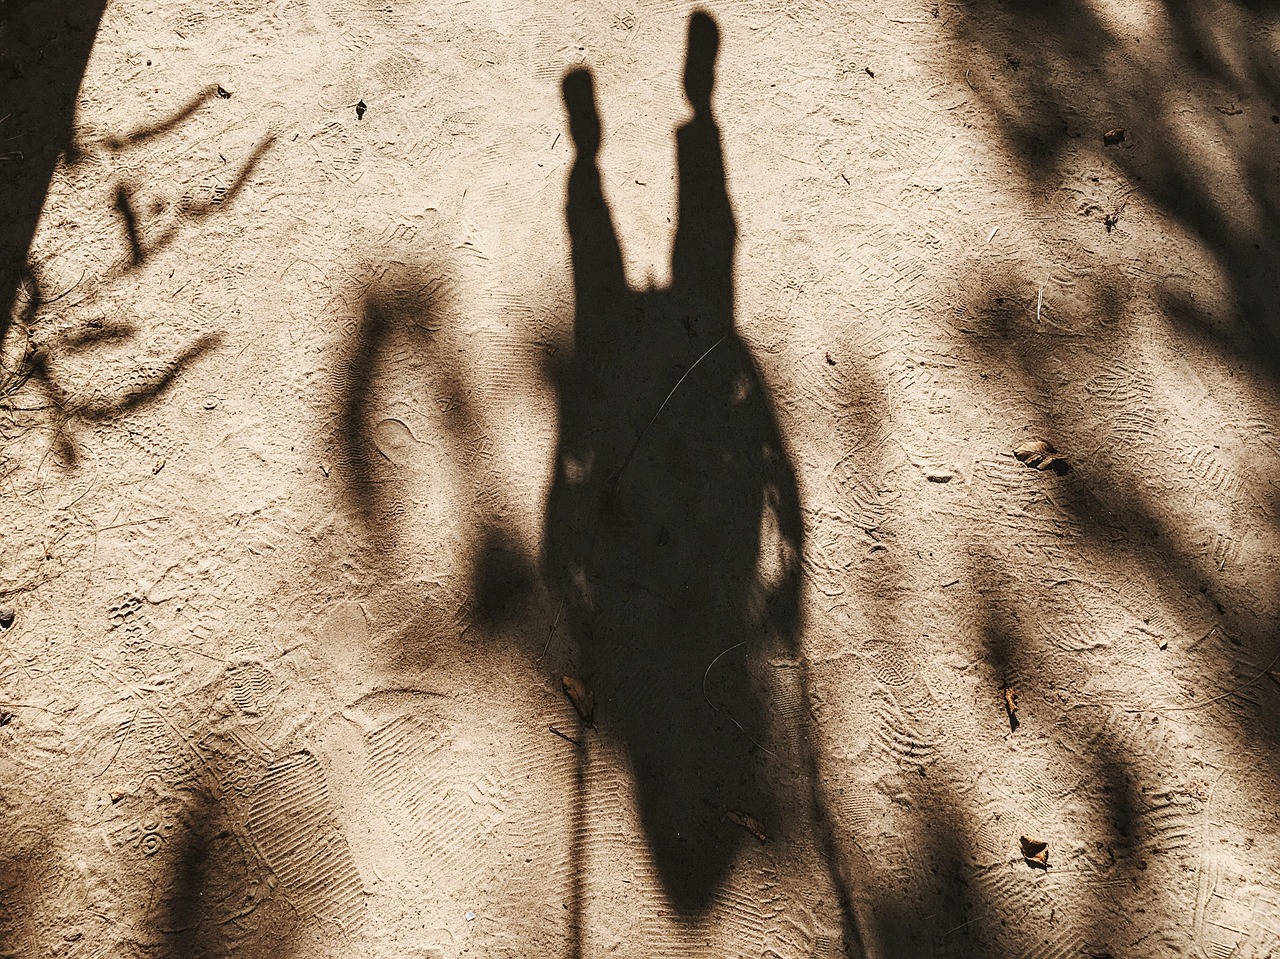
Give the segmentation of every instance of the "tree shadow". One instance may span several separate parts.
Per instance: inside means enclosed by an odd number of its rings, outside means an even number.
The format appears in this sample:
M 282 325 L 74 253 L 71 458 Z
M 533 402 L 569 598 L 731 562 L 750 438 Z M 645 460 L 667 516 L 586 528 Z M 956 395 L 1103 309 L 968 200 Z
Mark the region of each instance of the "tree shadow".
M 54 451 L 64 465 L 75 466 L 79 456 L 69 428 L 74 421 L 104 421 L 158 398 L 186 366 L 221 343 L 219 334 L 204 334 L 164 362 L 135 370 L 120 395 L 108 396 L 95 387 L 93 396 L 82 396 L 59 363 L 110 343 L 121 347 L 138 332 L 132 323 L 95 318 L 85 327 L 69 327 L 56 304 L 84 282 L 53 296 L 48 292 L 46 274 L 29 250 L 53 174 L 60 165 L 69 169 L 89 163 L 96 152 L 121 152 L 176 131 L 205 105 L 219 96 L 220 87 L 210 86 L 154 124 L 123 135 L 83 144 L 72 139 L 72 109 L 94 33 L 87 24 L 91 15 L 95 30 L 101 5 L 64 3 L 52 16 L 63 16 L 68 36 L 83 38 L 87 46 L 76 55 L 76 43 L 40 41 L 40 28 L 23 22 L 29 15 L 22 3 L 0 38 L 0 68 L 11 70 L 17 82 L 4 88 L 30 94 L 15 100 L 13 115 L 21 118 L 25 127 L 13 140 L 24 143 L 34 140 L 35 152 L 13 151 L 4 158 L 19 163 L 18 175 L 0 184 L 0 200 L 11 199 L 18 214 L 0 227 L 0 293 L 4 298 L 0 322 L 0 409 L 11 415 L 45 411 Z M 112 285 L 172 245 L 191 226 L 198 225 L 233 203 L 275 141 L 269 134 L 258 141 L 225 188 L 218 187 L 208 199 L 187 203 L 166 223 L 146 220 L 134 204 L 134 186 L 123 180 L 115 185 L 112 209 L 120 222 L 127 251 L 125 258 L 85 284 L 75 305 L 80 308 L 111 289 Z M 58 58 L 42 56 L 32 77 L 23 58 L 32 43 L 60 51 Z M 22 407 L 15 398 L 29 386 L 36 388 L 45 401 L 41 407 Z M 35 79 L 34 87 L 21 81 Z
M 4 144 L 0 157 L 0 205 L 6 212 L 0 225 L 0 344 L 6 341 L 19 287 L 25 274 L 26 258 L 55 168 L 71 141 L 77 94 L 105 6 L 105 0 L 13 0 L 6 4 L 0 30 L 0 130 Z
M 570 72 L 562 88 L 576 154 L 569 177 L 566 216 L 571 243 L 575 307 L 572 353 L 556 371 L 559 431 L 544 531 L 543 574 L 567 635 L 570 658 L 595 693 L 600 736 L 623 747 L 632 767 L 641 818 L 661 886 L 683 921 L 704 916 L 751 836 L 729 817 L 750 816 L 774 829 L 821 812 L 821 800 L 779 795 L 768 783 L 766 742 L 777 720 L 763 666 L 771 659 L 799 657 L 801 558 L 804 534 L 796 479 L 766 385 L 750 350 L 735 328 L 734 258 L 737 233 L 711 97 L 720 35 L 713 19 L 701 11 L 690 18 L 684 84 L 694 116 L 677 130 L 678 210 L 670 287 L 634 290 L 625 279 L 620 244 L 596 163 L 602 134 L 590 72 Z M 851 910 L 846 908 L 846 941 L 857 942 Z
M 1263 563 L 1249 570 L 1232 555 L 1233 539 L 1275 544 L 1276 483 L 1254 463 L 1274 454 L 1274 404 L 1280 373 L 1280 320 L 1275 222 L 1280 203 L 1275 150 L 1280 137 L 1280 86 L 1271 36 L 1278 22 L 1274 2 L 1166 0 L 1125 21 L 1079 0 L 1026 4 L 995 0 L 964 0 L 945 21 L 958 44 L 948 59 L 953 76 L 995 131 L 1001 159 L 1023 177 L 1012 191 L 1038 211 L 1075 193 L 1083 228 L 1070 230 L 1081 274 L 1106 263 L 1072 294 L 1080 316 L 1058 336 L 1047 290 L 1043 326 L 1032 271 L 1007 269 L 1008 288 L 969 293 L 968 328 L 989 313 L 996 330 L 962 329 L 978 369 L 1004 369 L 1023 394 L 1039 398 L 1045 433 L 1074 451 L 1071 476 L 1043 476 L 1044 517 L 1064 529 L 1058 577 L 1083 569 L 1129 606 L 1139 631 L 1149 611 L 1173 610 L 1165 622 L 1151 620 L 1145 642 L 1169 641 L 1158 667 L 1177 679 L 1170 693 L 1128 688 L 1118 704 L 1091 703 L 1080 692 L 1085 667 L 1059 672 L 1055 685 L 1071 693 L 1088 724 L 1058 723 L 1087 783 L 1101 784 L 1087 798 L 1106 849 L 1098 873 L 1125 881 L 1095 904 L 1092 943 L 1106 943 L 1111 929 L 1156 899 L 1186 895 L 1154 884 L 1135 863 L 1158 847 L 1144 778 L 1174 779 L 1173 770 L 1152 769 L 1157 751 L 1138 750 L 1110 729 L 1176 724 L 1217 727 L 1248 762 L 1256 795 L 1273 794 L 1280 768 L 1276 748 L 1280 709 L 1267 673 L 1276 668 L 1274 580 Z M 1125 349 L 1138 333 L 1159 345 L 1150 352 L 1183 374 L 1170 358 L 1181 352 L 1211 398 L 1203 418 L 1179 407 L 1175 378 L 1150 382 Z M 985 658 L 998 677 L 1042 631 L 1029 615 L 1029 636 L 989 632 Z M 1228 464 L 1225 481 L 1166 452 Z M 1007 608 L 1028 594 L 1022 585 L 989 602 Z M 1119 382 L 1115 400 L 1080 370 Z M 1074 618 L 1094 612 L 1084 600 L 1070 611 Z
M 1163 263 L 1174 282 L 1162 284 L 1157 301 L 1183 334 L 1265 377 L 1273 386 L 1280 375 L 1280 312 L 1276 307 L 1277 250 L 1272 228 L 1280 208 L 1280 182 L 1274 162 L 1280 131 L 1280 88 L 1274 55 L 1262 38 L 1276 26 L 1276 5 L 1264 1 L 1164 0 L 1143 16 L 1144 31 L 1137 36 L 1080 0 L 1063 0 L 1031 5 L 998 0 L 963 0 L 952 30 L 968 49 L 953 61 L 981 102 L 997 115 L 1010 152 L 1030 181 L 1047 184 L 1070 175 L 1075 153 L 1106 146 L 1102 169 L 1121 172 L 1126 188 L 1186 230 L 1212 259 L 1227 286 L 1222 292 L 1190 290 L 1178 282 L 1177 263 Z M 1009 59 L 1005 37 L 1017 41 L 1019 57 L 1038 64 L 1035 69 L 1002 69 Z M 1100 210 L 1108 234 L 1126 219 L 1123 202 L 1111 211 Z
M 422 554 L 411 545 L 404 504 L 413 487 L 409 476 L 425 481 L 437 497 L 453 498 L 456 511 L 477 517 L 474 531 L 464 526 L 449 531 L 465 537 L 450 574 L 466 576 L 470 590 L 465 602 L 470 624 L 498 632 L 508 632 L 529 616 L 541 594 L 532 557 L 512 526 L 510 497 L 492 475 L 487 459 L 490 425 L 471 397 L 475 386 L 461 369 L 447 314 L 450 308 L 447 281 L 439 270 L 424 265 L 409 269 L 398 263 L 381 273 L 362 298 L 361 312 L 334 376 L 339 493 L 375 552 L 374 561 L 384 573 L 422 577 Z M 447 616 L 429 599 L 411 609 L 385 652 L 394 668 L 411 669 L 426 663 L 438 648 Z M 404 396 L 403 404 L 424 415 L 412 428 L 383 407 L 405 380 L 414 384 L 411 400 Z M 521 642 L 521 651 L 532 655 L 533 639 Z
M 227 806 L 201 784 L 188 794 L 180 829 L 162 851 L 157 867 L 160 874 L 149 898 L 148 925 L 156 946 L 151 953 L 165 959 L 218 959 L 230 956 L 251 958 L 271 956 L 290 957 L 297 953 L 297 921 L 278 908 L 265 908 L 255 891 L 256 854 L 246 848 L 247 840 L 237 834 L 238 825 Z

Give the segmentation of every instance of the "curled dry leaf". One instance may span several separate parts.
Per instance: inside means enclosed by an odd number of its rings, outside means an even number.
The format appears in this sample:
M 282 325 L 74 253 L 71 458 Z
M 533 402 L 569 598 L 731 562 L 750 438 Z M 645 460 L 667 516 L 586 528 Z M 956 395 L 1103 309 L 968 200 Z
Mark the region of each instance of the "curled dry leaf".
M 1041 839 L 1022 834 L 1020 838 L 1021 853 L 1031 867 L 1047 868 L 1047 842 Z
M 1117 145 L 1125 141 L 1125 130 L 1122 128 L 1115 128 L 1106 132 L 1103 137 L 1105 146 Z
M 1065 458 L 1050 444 L 1043 440 L 1031 440 L 1021 444 L 1013 450 L 1014 456 L 1021 462 L 1040 470 L 1051 469 L 1055 464 L 1060 462 L 1065 464 Z
M 562 688 L 568 698 L 583 721 L 593 728 L 595 727 L 594 717 L 595 701 L 593 692 L 583 681 L 566 675 L 562 677 Z
M 1010 722 L 1014 724 L 1017 724 L 1018 700 L 1018 694 L 1017 690 L 1007 686 L 1004 690 L 1004 701 Z
M 730 811 L 726 813 L 727 819 L 746 830 L 762 843 L 766 843 L 768 838 L 763 825 L 759 820 L 748 814 Z

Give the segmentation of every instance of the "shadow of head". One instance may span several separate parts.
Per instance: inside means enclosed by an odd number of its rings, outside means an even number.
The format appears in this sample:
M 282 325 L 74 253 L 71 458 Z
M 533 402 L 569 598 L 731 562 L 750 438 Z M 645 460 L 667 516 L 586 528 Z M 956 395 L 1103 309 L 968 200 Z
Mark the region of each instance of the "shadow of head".
M 710 104 L 715 78 L 715 65 L 720 43 L 719 31 L 714 19 L 704 11 L 697 11 L 689 18 L 688 41 L 684 74 L 685 93 L 697 113 L 710 112 Z
M 585 69 L 578 69 L 567 74 L 562 83 L 562 93 L 568 114 L 571 137 L 579 154 L 593 157 L 598 150 L 602 139 L 601 123 L 595 99 L 594 82 L 591 72 Z

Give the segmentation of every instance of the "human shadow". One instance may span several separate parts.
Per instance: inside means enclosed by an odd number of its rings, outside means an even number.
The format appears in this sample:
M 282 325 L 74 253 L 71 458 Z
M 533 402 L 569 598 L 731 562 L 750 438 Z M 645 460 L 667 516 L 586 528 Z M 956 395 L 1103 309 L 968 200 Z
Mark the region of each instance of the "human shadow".
M 559 434 L 545 520 L 542 571 L 568 636 L 571 658 L 596 695 L 599 735 L 624 749 L 632 766 L 639 810 L 658 876 L 673 906 L 686 921 L 705 914 L 745 845 L 756 841 L 742 825 L 745 813 L 772 832 L 808 806 L 783 800 L 767 785 L 766 748 L 772 713 L 765 663 L 772 658 L 797 656 L 803 529 L 797 484 L 765 382 L 735 326 L 734 257 L 737 233 L 711 97 L 720 35 L 710 15 L 693 14 L 683 82 L 694 116 L 677 131 L 678 211 L 670 287 L 634 290 L 625 279 L 621 249 L 596 160 L 603 135 L 590 72 L 577 69 L 562 84 L 576 156 L 569 175 L 566 214 L 571 243 L 575 314 L 572 354 L 556 372 Z

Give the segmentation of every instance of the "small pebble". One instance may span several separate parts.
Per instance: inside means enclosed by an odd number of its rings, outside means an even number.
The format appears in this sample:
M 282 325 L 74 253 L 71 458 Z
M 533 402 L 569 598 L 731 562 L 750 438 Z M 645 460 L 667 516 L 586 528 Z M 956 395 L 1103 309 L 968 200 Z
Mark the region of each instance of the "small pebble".
M 8 629 L 14 624 L 16 614 L 14 609 L 9 607 L 0 607 L 0 628 Z

